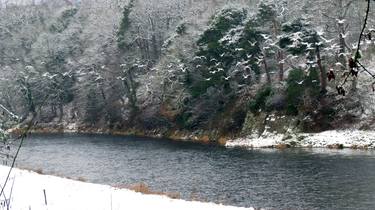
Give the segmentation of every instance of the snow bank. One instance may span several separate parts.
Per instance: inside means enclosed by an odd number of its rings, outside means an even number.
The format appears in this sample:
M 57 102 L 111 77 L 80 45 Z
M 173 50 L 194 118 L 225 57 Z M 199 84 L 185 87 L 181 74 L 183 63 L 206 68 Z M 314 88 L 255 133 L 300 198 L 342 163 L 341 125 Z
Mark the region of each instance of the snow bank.
M 341 145 L 346 148 L 375 148 L 375 131 L 370 131 L 350 130 L 346 130 L 338 131 L 334 130 L 332 131 L 328 131 L 320 133 L 312 134 L 303 134 L 301 142 L 299 142 L 302 147 L 326 147 L 332 145 Z
M 228 141 L 227 141 L 225 146 L 230 147 L 240 147 L 261 148 L 267 148 L 272 147 L 276 145 L 282 144 L 283 142 L 284 135 L 280 134 L 272 133 L 265 133 L 259 136 L 255 135 L 253 135 L 249 136 L 245 138 L 239 138 L 234 140 Z
M 41 210 L 45 209 L 54 210 L 116 210 L 124 209 L 129 210 L 147 210 L 151 209 L 170 210 L 185 210 L 198 209 L 217 210 L 246 209 L 244 208 L 226 206 L 210 203 L 204 203 L 170 199 L 164 196 L 150 195 L 145 195 L 125 189 L 117 189 L 109 186 L 87 183 L 46 175 L 42 175 L 24 170 L 14 169 L 5 191 L 7 198 L 11 193 L 10 204 L 12 210 Z M 9 168 L 5 166 L 0 166 L 0 179 L 2 183 L 5 179 Z M 46 193 L 47 206 L 45 203 L 44 189 Z M 1 195 L 1 203 L 4 203 L 4 199 Z M 7 209 L 3 206 L 0 206 L 0 209 Z
M 226 145 L 228 147 L 236 147 L 259 148 L 264 148 L 275 147 L 282 144 L 291 145 L 297 147 L 312 147 L 317 148 L 332 147 L 355 148 L 364 148 L 375 149 L 375 131 L 346 130 L 333 130 L 319 133 L 308 134 L 304 133 L 298 134 L 290 134 L 264 133 L 259 136 L 249 136 L 246 138 L 241 138 L 232 140 L 227 142 Z

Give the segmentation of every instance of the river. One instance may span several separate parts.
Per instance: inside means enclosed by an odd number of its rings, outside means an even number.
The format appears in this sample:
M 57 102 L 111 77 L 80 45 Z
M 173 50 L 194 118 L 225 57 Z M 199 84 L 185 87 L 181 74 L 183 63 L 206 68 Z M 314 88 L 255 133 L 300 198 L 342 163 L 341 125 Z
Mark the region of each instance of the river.
M 145 138 L 98 135 L 58 134 L 54 135 L 33 135 L 27 139 L 17 162 L 17 167 L 23 168 L 42 169 L 44 173 L 49 174 L 75 178 L 83 178 L 90 182 L 118 186 L 139 183 L 147 183 L 154 191 L 179 192 L 182 198 L 187 200 L 196 199 L 203 201 L 221 203 L 228 205 L 251 207 L 264 207 L 274 209 L 375 209 L 375 151 L 371 150 L 290 149 L 283 150 L 265 149 L 246 150 L 242 149 L 229 149 L 224 147 L 166 140 L 158 140 Z

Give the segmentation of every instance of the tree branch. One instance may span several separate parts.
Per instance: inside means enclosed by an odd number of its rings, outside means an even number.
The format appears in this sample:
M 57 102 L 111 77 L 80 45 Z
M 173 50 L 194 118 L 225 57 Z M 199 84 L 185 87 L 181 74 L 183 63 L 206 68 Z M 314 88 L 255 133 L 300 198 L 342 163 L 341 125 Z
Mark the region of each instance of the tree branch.
M 20 118 L 18 116 L 6 108 L 6 107 L 1 104 L 0 103 L 0 108 L 11 116 L 13 119 L 17 120 Z
M 360 57 L 360 50 L 362 38 L 363 38 L 365 29 L 366 29 L 369 15 L 371 3 L 371 0 L 367 0 L 367 6 L 366 13 L 363 26 L 358 40 L 357 47 L 354 58 L 354 63 L 355 65 L 359 65 L 370 75 L 374 78 L 375 78 L 373 74 L 365 68 L 364 67 L 359 61 Z M 341 89 L 346 83 L 351 74 L 350 73 L 346 75 L 344 80 L 341 86 L 340 85 Z

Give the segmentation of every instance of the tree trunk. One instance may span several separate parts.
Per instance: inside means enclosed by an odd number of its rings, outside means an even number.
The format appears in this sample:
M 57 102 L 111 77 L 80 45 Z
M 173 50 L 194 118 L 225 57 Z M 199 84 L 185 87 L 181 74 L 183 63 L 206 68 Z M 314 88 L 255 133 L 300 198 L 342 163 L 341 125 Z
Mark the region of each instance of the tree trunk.
M 123 81 L 124 86 L 125 88 L 126 96 L 129 101 L 130 109 L 130 119 L 128 119 L 132 122 L 134 121 L 137 113 L 138 113 L 137 98 L 137 84 L 134 78 L 133 71 L 136 69 L 132 69 L 135 67 L 129 67 L 131 68 L 126 71 L 126 80 Z
M 29 108 L 29 111 L 32 113 L 33 117 L 36 117 L 37 113 L 36 114 L 36 109 L 33 98 L 32 92 L 29 84 L 27 83 L 24 85 L 26 86 L 27 96 L 27 100 Z
M 51 106 L 52 118 L 55 118 L 57 115 L 56 109 L 54 104 L 51 104 Z
M 345 71 L 346 69 L 347 64 L 347 60 L 345 55 L 346 49 L 346 42 L 344 37 L 345 31 L 344 25 L 343 23 L 339 23 L 339 47 L 340 45 L 339 51 L 340 55 L 339 56 L 339 62 L 342 64 L 341 69 Z
M 64 112 L 63 111 L 63 106 L 62 102 L 60 103 L 59 104 L 59 122 L 61 122 L 62 121 Z
M 319 66 L 320 76 L 321 92 L 325 94 L 327 90 L 326 91 L 327 83 L 327 77 L 326 72 L 322 64 L 320 52 L 320 49 L 318 45 L 316 48 L 316 53 L 318 68 Z
M 151 30 L 152 34 L 151 38 L 152 52 L 153 53 L 152 58 L 153 59 L 156 61 L 158 58 L 159 57 L 158 48 L 157 36 L 155 28 L 154 20 L 149 16 L 149 21 L 151 25 Z
M 268 68 L 268 64 L 266 58 L 263 59 L 264 68 L 266 73 L 267 82 L 270 86 L 271 84 L 272 80 L 271 82 L 271 76 Z
M 282 61 L 284 58 L 283 52 L 281 49 L 277 51 L 276 55 L 276 59 L 278 62 L 278 69 L 279 67 L 278 77 L 279 81 L 283 81 L 284 79 L 284 63 Z M 279 35 L 280 27 L 280 25 L 276 19 L 274 19 L 272 20 L 273 28 L 273 32 L 275 39 Z
M 277 58 L 279 70 L 279 75 L 278 73 L 279 79 L 280 82 L 284 80 L 284 65 L 283 61 L 284 57 L 283 58 L 283 53 L 280 49 L 277 53 Z

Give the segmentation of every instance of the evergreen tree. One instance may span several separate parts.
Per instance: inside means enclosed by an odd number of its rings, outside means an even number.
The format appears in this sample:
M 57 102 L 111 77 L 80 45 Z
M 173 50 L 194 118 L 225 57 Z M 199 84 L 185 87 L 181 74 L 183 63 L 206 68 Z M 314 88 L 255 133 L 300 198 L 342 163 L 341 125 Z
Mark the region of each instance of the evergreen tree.
M 205 93 L 211 87 L 221 90 L 226 94 L 231 94 L 234 87 L 230 84 L 233 82 L 237 84 L 249 84 L 250 71 L 255 72 L 256 76 L 260 74 L 256 59 L 260 52 L 258 41 L 260 39 L 260 35 L 254 26 L 254 21 L 250 20 L 246 21 L 247 13 L 245 10 L 230 9 L 224 9 L 214 17 L 210 26 L 203 34 L 198 41 L 199 50 L 196 54 L 192 68 L 195 70 L 188 72 L 187 83 L 193 97 L 197 97 Z M 241 70 L 234 68 L 235 64 L 243 66 Z M 239 78 L 236 74 L 240 74 Z
M 324 95 L 326 92 L 327 80 L 327 76 L 325 68 L 322 62 L 322 52 L 326 46 L 321 36 L 316 30 L 312 29 L 311 25 L 304 19 L 300 18 L 288 23 L 282 25 L 282 29 L 285 34 L 281 38 L 279 42 L 280 47 L 285 49 L 293 55 L 298 56 L 302 56 L 306 58 L 306 63 L 309 69 L 318 68 L 319 72 L 321 94 Z
M 127 42 L 126 44 L 126 38 L 125 40 L 126 33 L 129 29 L 131 25 L 130 16 L 131 11 L 132 13 L 132 9 L 134 6 L 134 0 L 130 0 L 129 4 L 127 5 L 123 8 L 122 17 L 119 29 L 117 33 L 117 44 L 119 49 L 121 50 L 125 50 L 125 49 L 128 44 Z

